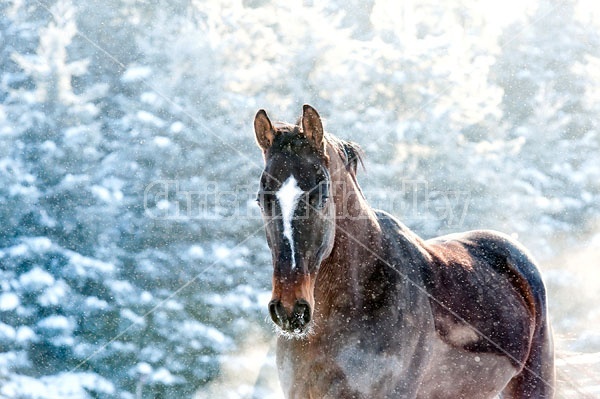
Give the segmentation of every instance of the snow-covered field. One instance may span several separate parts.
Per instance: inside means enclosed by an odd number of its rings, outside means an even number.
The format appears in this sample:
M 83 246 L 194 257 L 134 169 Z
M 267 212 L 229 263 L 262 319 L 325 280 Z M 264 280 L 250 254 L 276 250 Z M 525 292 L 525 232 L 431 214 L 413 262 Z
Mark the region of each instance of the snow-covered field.
M 582 353 L 563 351 L 559 348 L 557 355 L 557 360 L 556 364 L 557 368 L 557 398 L 571 398 L 575 399 L 592 398 L 600 398 L 600 353 Z
M 545 274 L 549 292 L 550 309 L 555 331 L 556 360 L 558 389 L 557 398 L 600 398 L 600 306 L 600 274 L 597 269 L 600 256 L 600 235 L 594 235 L 580 247 L 566 252 L 549 264 Z
M 233 399 L 282 399 L 283 396 L 278 384 L 276 367 L 274 361 L 274 347 L 273 342 L 262 341 L 258 340 L 249 344 L 245 351 L 227 355 L 222 358 L 222 373 L 220 377 L 198 391 L 194 399 L 208 399 L 212 398 Z M 562 348 L 565 344 L 559 336 L 556 342 L 556 390 L 555 399 L 588 399 L 600 398 L 600 352 L 587 353 L 568 351 Z

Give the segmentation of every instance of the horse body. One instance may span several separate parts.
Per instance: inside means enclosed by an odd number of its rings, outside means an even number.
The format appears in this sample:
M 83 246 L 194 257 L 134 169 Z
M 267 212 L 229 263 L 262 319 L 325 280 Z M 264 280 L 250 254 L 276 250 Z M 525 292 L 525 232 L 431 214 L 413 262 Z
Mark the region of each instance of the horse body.
M 507 398 L 546 398 L 552 396 L 553 356 L 543 283 L 531 258 L 521 246 L 509 237 L 496 232 L 476 231 L 424 241 L 388 213 L 371 209 L 360 191 L 350 159 L 354 147 L 343 148 L 343 143 L 319 138 L 320 120 L 314 109 L 305 107 L 302 126 L 279 133 L 267 120 L 255 120 L 257 140 L 265 152 L 267 176 L 262 184 L 283 187 L 291 176 L 308 195 L 302 219 L 298 210 L 288 221 L 277 222 L 277 200 L 265 211 L 267 238 L 273 254 L 274 271 L 271 316 L 283 333 L 278 339 L 277 364 L 282 388 L 287 398 L 492 398 L 501 393 Z M 311 197 L 311 187 L 325 180 L 311 175 L 312 165 L 320 163 L 325 167 L 326 195 Z M 309 148 L 297 141 L 294 149 L 292 135 L 308 137 Z M 305 155 L 311 147 L 317 149 L 316 158 Z M 310 168 L 302 169 L 299 164 L 309 158 Z M 266 128 L 272 135 L 260 135 Z

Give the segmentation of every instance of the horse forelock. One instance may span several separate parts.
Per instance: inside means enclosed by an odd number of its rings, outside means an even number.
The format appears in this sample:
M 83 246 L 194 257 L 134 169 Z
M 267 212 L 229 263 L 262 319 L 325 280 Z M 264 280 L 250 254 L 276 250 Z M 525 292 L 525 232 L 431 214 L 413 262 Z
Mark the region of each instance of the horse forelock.
M 289 123 L 281 121 L 277 121 L 273 123 L 273 126 L 277 132 L 283 133 L 284 132 L 293 132 L 299 128 L 299 126 L 297 125 L 293 125 Z
M 343 163 L 348 171 L 356 175 L 359 163 L 364 169 L 364 153 L 362 149 L 357 143 L 341 139 L 331 134 L 326 132 L 324 138 L 326 145 L 331 147 Z M 293 144 L 295 139 L 304 137 L 301 124 L 301 116 L 295 124 L 279 121 L 272 123 L 276 132 L 286 144 Z

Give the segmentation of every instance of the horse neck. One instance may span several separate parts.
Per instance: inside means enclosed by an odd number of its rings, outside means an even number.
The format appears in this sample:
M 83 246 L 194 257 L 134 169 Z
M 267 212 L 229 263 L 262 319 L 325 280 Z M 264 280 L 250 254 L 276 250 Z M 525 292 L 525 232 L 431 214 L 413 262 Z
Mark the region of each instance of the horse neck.
M 326 297 L 335 295 L 341 292 L 347 292 L 356 297 L 355 292 L 362 283 L 361 279 L 368 274 L 368 268 L 375 265 L 377 258 L 383 256 L 377 252 L 381 250 L 382 235 L 376 215 L 365 199 L 359 187 L 355 178 L 340 161 L 330 166 L 332 181 L 333 200 L 336 208 L 335 235 L 333 248 L 330 255 L 321 265 L 318 279 L 320 292 Z
M 363 195 L 353 172 L 348 169 L 344 160 L 340 158 L 335 149 L 330 146 L 328 149 L 328 154 L 330 161 L 329 169 L 332 182 L 333 199 L 335 204 L 336 212 L 336 223 L 341 229 L 336 236 L 340 235 L 343 236 L 348 233 L 356 234 L 355 229 L 362 227 L 375 228 L 377 224 L 375 214 Z
M 334 249 L 343 250 L 346 254 L 345 243 L 357 246 L 357 249 L 366 251 L 373 250 L 365 240 L 374 238 L 373 236 L 380 232 L 378 223 L 374 212 L 364 197 L 353 176 L 346 172 L 343 180 L 339 180 L 335 182 L 334 195 L 334 200 L 336 211 L 336 229 Z

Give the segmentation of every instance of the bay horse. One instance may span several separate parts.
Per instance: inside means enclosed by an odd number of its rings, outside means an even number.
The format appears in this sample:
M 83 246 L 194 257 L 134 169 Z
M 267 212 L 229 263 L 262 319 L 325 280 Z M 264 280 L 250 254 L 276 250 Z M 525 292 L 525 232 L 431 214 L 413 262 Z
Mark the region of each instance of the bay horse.
M 258 195 L 273 263 L 272 298 L 268 306 L 269 314 L 279 333 L 276 355 L 280 383 L 286 398 L 302 399 L 445 398 L 549 398 L 553 396 L 554 362 L 552 338 L 547 309 L 545 287 L 535 263 L 524 247 L 508 236 L 494 231 L 474 231 L 423 240 L 390 214 L 370 208 L 355 178 L 362 151 L 357 145 L 325 133 L 318 111 L 304 104 L 302 116 L 296 124 L 272 123 L 264 110 L 258 111 L 254 121 L 256 140 L 263 153 L 265 164 Z

